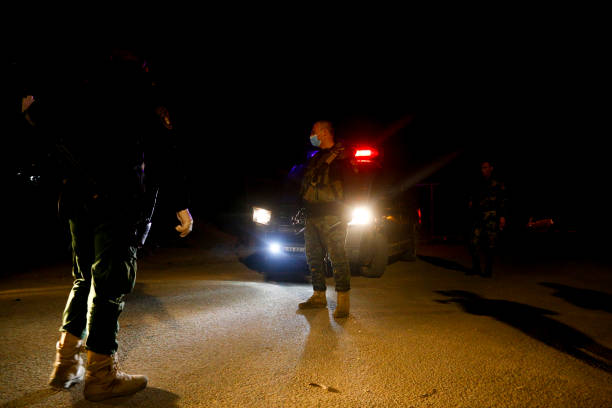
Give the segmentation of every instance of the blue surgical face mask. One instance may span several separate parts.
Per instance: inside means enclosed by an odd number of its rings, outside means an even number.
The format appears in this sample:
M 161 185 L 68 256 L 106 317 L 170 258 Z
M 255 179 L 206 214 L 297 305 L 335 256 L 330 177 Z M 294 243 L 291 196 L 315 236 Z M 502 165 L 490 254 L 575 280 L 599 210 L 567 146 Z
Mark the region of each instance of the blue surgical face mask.
M 321 142 L 317 135 L 314 135 L 310 136 L 310 141 L 313 146 L 318 147 L 320 146 Z

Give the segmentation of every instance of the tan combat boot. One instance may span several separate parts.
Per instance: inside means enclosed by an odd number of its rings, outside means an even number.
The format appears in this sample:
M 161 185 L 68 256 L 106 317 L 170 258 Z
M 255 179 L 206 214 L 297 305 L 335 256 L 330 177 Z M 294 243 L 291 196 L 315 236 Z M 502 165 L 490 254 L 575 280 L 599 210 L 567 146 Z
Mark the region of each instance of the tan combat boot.
M 145 388 L 148 380 L 146 376 L 142 375 L 129 375 L 119 370 L 117 356 L 117 354 L 109 355 L 101 354 L 88 350 L 87 355 L 88 361 L 85 379 L 84 394 L 86 400 L 93 401 L 99 401 L 110 398 L 129 395 Z
M 326 292 L 324 291 L 314 291 L 314 294 L 306 301 L 299 304 L 299 309 L 323 308 L 327 307 Z
M 79 338 L 67 332 L 62 332 L 60 339 L 56 344 L 56 357 L 53 370 L 50 377 L 49 386 L 56 388 L 68 388 L 72 385 L 81 382 L 85 373 L 85 368 L 83 364 L 83 360 L 80 354 L 82 346 L 82 340 Z
M 333 318 L 343 318 L 348 317 L 349 313 L 350 306 L 350 302 L 349 291 L 343 292 L 337 292 L 337 305 L 336 309 L 333 314 Z

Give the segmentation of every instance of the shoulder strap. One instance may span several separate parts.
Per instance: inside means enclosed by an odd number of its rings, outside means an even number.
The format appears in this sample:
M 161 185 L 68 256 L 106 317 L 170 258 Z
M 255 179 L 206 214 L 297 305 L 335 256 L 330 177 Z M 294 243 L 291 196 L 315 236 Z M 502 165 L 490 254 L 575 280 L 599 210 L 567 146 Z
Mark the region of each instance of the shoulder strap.
M 335 158 L 339 156 L 344 149 L 344 147 L 339 143 L 337 143 L 332 149 L 329 155 L 325 161 L 329 165 Z

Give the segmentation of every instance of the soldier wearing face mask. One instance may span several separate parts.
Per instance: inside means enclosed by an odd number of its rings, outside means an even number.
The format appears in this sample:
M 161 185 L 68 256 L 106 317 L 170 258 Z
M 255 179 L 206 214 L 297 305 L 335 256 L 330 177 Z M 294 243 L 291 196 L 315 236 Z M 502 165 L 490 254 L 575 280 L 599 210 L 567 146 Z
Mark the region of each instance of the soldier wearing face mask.
M 343 144 L 335 141 L 334 129 L 330 121 L 319 121 L 314 124 L 310 138 L 311 144 L 320 149 L 308 162 L 302 181 L 300 195 L 306 215 L 305 238 L 305 247 L 307 260 L 312 277 L 314 293 L 309 299 L 299 305 L 300 309 L 327 307 L 324 258 L 327 253 L 331 261 L 337 296 L 337 307 L 333 314 L 335 318 L 347 317 L 349 313 L 350 268 L 345 249 L 345 240 L 347 231 L 348 213 L 346 204 L 352 195 L 351 175 L 357 172 L 352 165 Z

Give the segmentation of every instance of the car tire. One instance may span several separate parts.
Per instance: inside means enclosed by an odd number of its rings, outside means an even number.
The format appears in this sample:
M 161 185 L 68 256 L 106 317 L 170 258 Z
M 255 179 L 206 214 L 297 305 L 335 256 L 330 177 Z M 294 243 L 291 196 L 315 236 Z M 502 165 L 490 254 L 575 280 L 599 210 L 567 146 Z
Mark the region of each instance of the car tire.
M 265 281 L 277 281 L 279 274 L 279 269 L 277 264 L 271 261 L 266 254 L 263 261 L 262 269 Z
M 400 256 L 401 261 L 410 262 L 414 262 L 417 260 L 416 251 L 412 250 L 409 250 L 405 252 Z
M 373 251 L 370 263 L 361 267 L 361 275 L 367 277 L 379 277 L 383 275 L 388 261 L 388 255 L 389 249 L 387 237 L 378 231 L 373 237 L 372 246 Z
M 409 247 L 409 248 L 400 255 L 400 258 L 402 261 L 413 262 L 417 260 L 417 254 L 415 242 L 413 239 Z

